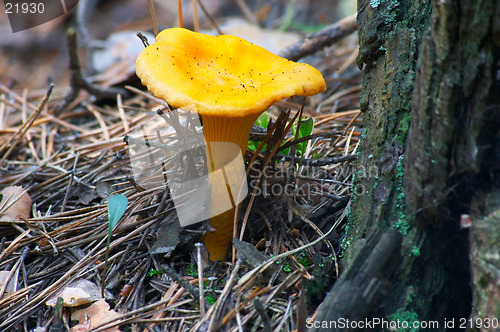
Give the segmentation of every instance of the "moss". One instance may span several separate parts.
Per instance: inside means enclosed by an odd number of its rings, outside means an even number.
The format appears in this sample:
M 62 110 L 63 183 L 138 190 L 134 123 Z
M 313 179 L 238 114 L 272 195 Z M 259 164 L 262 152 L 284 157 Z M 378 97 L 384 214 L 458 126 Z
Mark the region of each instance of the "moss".
M 398 16 L 400 3 L 396 0 L 391 0 L 393 1 L 388 1 L 386 9 L 383 15 L 385 20 L 385 25 L 389 26 L 396 22 Z
M 365 127 L 364 129 L 362 129 L 361 133 L 361 137 L 363 140 L 366 139 L 367 135 L 367 131 Z M 359 149 L 358 150 L 359 152 Z
M 397 329 L 401 332 L 406 331 L 411 332 L 415 331 L 419 331 L 421 329 L 413 327 L 413 323 L 419 321 L 418 314 L 415 312 L 411 310 L 402 309 L 398 309 L 395 313 L 387 317 L 389 321 L 395 322 L 397 321 L 401 322 L 405 322 L 408 324 L 406 325 L 401 325 L 404 326 L 409 326 L 406 328 Z
M 351 241 L 349 238 L 348 232 L 349 230 L 349 223 L 348 223 L 345 228 L 345 235 L 342 239 L 341 244 L 340 242 L 341 250 L 340 256 L 342 257 L 345 252 L 351 245 Z M 350 206 L 348 209 L 348 214 L 350 211 Z M 349 221 L 351 221 L 350 219 Z
M 403 235 L 407 235 L 410 227 L 404 218 L 404 216 L 403 214 L 393 227 L 395 229 L 399 230 Z
M 408 221 L 408 217 L 406 214 L 407 206 L 405 200 L 405 193 L 403 183 L 404 173 L 403 158 L 400 158 L 396 167 L 395 179 L 396 183 L 395 190 L 395 200 L 393 216 L 394 220 L 396 220 L 392 227 L 400 231 L 403 235 L 407 235 L 410 228 Z
M 404 162 L 411 118 L 412 99 L 416 73 L 416 63 L 420 50 L 422 34 L 428 26 L 429 13 L 432 7 L 429 1 L 405 2 L 400 0 L 358 1 L 359 9 L 358 13 L 360 45 L 360 55 L 357 62 L 365 64 L 360 106 L 364 113 L 364 123 L 366 131 L 357 151 L 358 165 L 362 165 L 368 170 L 372 166 L 379 166 L 380 173 L 363 183 L 367 189 L 363 196 L 357 195 L 352 203 L 352 213 L 349 219 L 349 226 L 343 247 L 350 248 L 344 255 L 343 262 L 349 264 L 348 258 L 354 255 L 360 241 L 369 236 L 376 229 L 394 228 L 404 235 L 401 253 L 403 259 L 399 268 L 398 281 L 383 300 L 384 305 L 379 308 L 378 317 L 389 317 L 409 321 L 415 320 L 426 313 L 427 297 L 420 294 L 426 293 L 426 289 L 407 287 L 419 277 L 414 275 L 413 263 L 421 253 L 422 240 L 420 231 L 415 226 L 415 214 L 407 205 L 406 201 L 410 194 L 403 186 L 403 178 L 408 175 L 404 166 Z M 354 184 L 360 183 L 359 173 Z
M 408 131 L 410 126 L 410 122 L 411 116 L 410 112 L 406 111 L 407 112 L 402 112 L 402 114 L 399 118 L 399 125 L 396 131 L 396 138 L 399 143 L 403 145 L 405 144 Z
M 323 300 L 327 291 L 328 291 L 333 280 L 335 268 L 335 261 L 331 259 L 331 256 L 323 256 L 319 254 L 315 254 L 313 258 L 314 266 L 311 272 L 313 278 L 309 279 L 304 279 L 302 283 L 306 304 L 313 306 L 319 305 Z
M 375 9 L 376 8 L 378 8 L 379 4 L 380 6 L 381 0 L 371 0 L 370 3 L 371 7 Z
M 404 303 L 402 307 L 398 309 L 392 314 L 387 316 L 387 320 L 395 322 L 398 321 L 402 322 L 406 322 L 408 326 L 407 328 L 403 328 L 397 331 L 419 331 L 420 329 L 412 327 L 414 322 L 420 321 L 417 313 L 409 308 L 413 301 L 416 295 L 416 292 L 413 286 L 409 286 L 407 290 L 406 298 Z

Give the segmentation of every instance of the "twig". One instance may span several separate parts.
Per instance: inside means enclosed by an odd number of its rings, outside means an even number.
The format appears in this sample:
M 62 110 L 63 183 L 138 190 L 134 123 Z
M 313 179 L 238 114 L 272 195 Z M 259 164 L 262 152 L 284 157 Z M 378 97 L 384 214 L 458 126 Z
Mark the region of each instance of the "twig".
M 168 274 L 175 281 L 184 288 L 193 296 L 196 301 L 199 301 L 200 298 L 198 289 L 196 288 L 183 278 L 183 277 L 167 264 L 165 264 L 161 267 L 166 270 L 166 274 Z
M 236 2 L 238 6 L 247 20 L 249 20 L 252 24 L 257 25 L 258 25 L 258 21 L 256 19 L 254 15 L 244 0 L 236 0 Z
M 8 276 L 4 281 L 4 283 L 0 289 L 0 298 L 2 298 L 9 283 L 11 279 L 24 261 L 29 251 L 29 247 L 25 247 L 22 252 L 21 256 L 11 270 Z
M 210 324 L 208 331 L 213 331 L 210 326 L 216 325 L 215 319 L 219 316 L 218 311 L 223 305 L 226 301 L 230 293 L 230 291 L 233 286 L 236 277 L 242 264 L 243 264 L 243 259 L 238 259 L 234 267 L 228 280 L 225 285 L 223 290 L 221 294 L 214 305 L 212 305 L 206 313 L 197 323 L 190 331 L 199 331 L 201 327 L 205 325 L 210 319 Z
M 361 114 L 361 112 L 358 112 L 349 122 L 346 126 L 345 125 L 344 131 L 348 131 L 347 130 L 357 119 Z M 334 146 L 338 143 L 341 138 L 340 135 L 333 143 L 332 145 Z M 352 136 L 353 131 L 351 131 L 351 135 L 349 136 Z
M 297 129 L 294 136 L 294 141 L 298 140 L 299 139 L 298 134 L 299 136 L 299 129 L 301 125 L 303 113 L 304 105 L 305 105 L 306 97 L 304 97 L 302 101 L 302 103 L 301 107 L 299 111 L 299 115 L 297 125 Z M 289 151 L 289 155 L 291 156 L 295 156 L 296 154 L 296 145 L 291 145 L 291 147 Z M 290 165 L 291 168 L 294 169 L 295 161 L 296 160 L 292 159 Z M 287 181 L 286 186 L 290 180 L 288 177 L 286 180 Z M 290 221 L 291 223 L 291 219 L 290 217 Z
M 315 53 L 335 43 L 356 31 L 358 26 L 356 19 L 356 14 L 343 19 L 336 23 L 308 36 L 303 40 L 296 43 L 280 52 L 280 56 L 291 60 L 296 61 L 304 57 Z
M 64 98 L 63 102 L 59 106 L 54 112 L 55 116 L 59 114 L 77 97 L 78 93 L 82 89 L 100 99 L 115 99 L 117 94 L 121 94 L 124 98 L 130 95 L 126 89 L 114 87 L 104 88 L 90 82 L 85 78 L 83 77 L 78 52 L 77 35 L 74 29 L 70 28 L 67 33 L 69 60 L 70 82 L 70 89 Z
M 203 245 L 201 243 L 197 243 L 195 244 L 196 250 L 196 257 L 198 268 L 199 290 L 200 313 L 200 316 L 203 316 L 205 313 L 205 303 L 204 288 L 203 271 L 201 249 Z
M 106 247 L 99 249 L 105 240 L 104 235 L 100 242 L 89 251 L 80 261 L 73 265 L 70 269 L 48 288 L 37 294 L 24 303 L 23 307 L 11 311 L 11 315 L 4 321 L 0 323 L 0 328 L 6 329 L 12 326 L 20 314 L 30 314 L 42 305 L 52 293 L 53 294 L 71 281 L 72 279 L 77 278 L 86 273 L 85 267 L 89 268 L 90 265 L 94 265 L 96 260 L 104 255 Z M 142 225 L 121 238 L 116 240 L 111 244 L 110 248 L 114 248 L 128 240 L 145 229 L 151 226 L 152 223 L 156 222 L 156 218 Z
M 276 135 L 274 141 L 271 138 L 268 145 L 273 147 L 269 154 L 266 152 L 265 162 L 263 166 L 264 170 L 275 157 L 276 159 L 276 152 L 284 138 L 286 134 L 291 128 L 296 119 L 300 112 L 297 112 L 289 123 L 284 129 L 280 129 L 279 124 L 273 132 Z M 245 212 L 244 217 L 241 228 L 240 233 L 239 239 L 242 240 L 248 220 L 250 212 L 256 196 L 256 192 L 259 185 L 263 176 L 264 172 L 260 172 L 255 185 L 254 190 L 250 198 L 247 208 Z M 287 119 L 289 118 L 290 112 L 282 113 L 280 115 L 284 114 L 282 118 L 284 124 L 286 124 Z M 237 220 L 237 214 L 235 214 L 235 220 Z M 263 145 L 263 143 L 260 144 Z
M 313 241 L 300 247 L 294 249 L 270 258 L 264 262 L 260 265 L 254 268 L 239 279 L 238 283 L 237 288 L 244 288 L 245 285 L 250 283 L 256 275 L 260 274 L 270 266 L 276 262 L 289 256 L 299 252 L 307 248 L 314 246 L 332 233 L 337 227 L 340 223 L 347 215 L 347 213 L 350 209 L 350 204 L 349 202 L 342 214 L 338 217 L 331 227 L 324 235 L 319 237 Z
M 218 318 L 220 313 L 218 312 L 226 302 L 229 297 L 232 288 L 240 268 L 244 261 L 241 258 L 236 261 L 236 263 L 226 284 L 220 296 L 215 304 L 214 304 L 203 318 L 209 318 L 206 316 L 211 316 L 210 325 L 209 323 L 208 331 L 216 331 L 219 323 L 219 319 Z M 201 319 L 200 323 L 203 321 Z M 213 309 L 213 312 L 210 311 Z
M 130 128 L 129 129 L 129 124 L 124 110 L 123 107 L 122 99 L 121 95 L 117 95 L 117 106 L 119 113 L 119 115 L 122 121 L 123 129 L 125 133 L 129 132 Z
M 79 38 L 82 40 L 81 44 L 85 47 L 86 51 L 86 57 L 90 60 L 94 49 L 91 42 L 90 33 L 87 28 L 86 20 L 91 17 L 92 11 L 96 6 L 99 0 L 80 0 L 76 9 L 75 29 L 77 30 Z M 87 75 L 94 73 L 94 70 L 92 62 L 87 60 Z
M 256 310 L 259 314 L 261 318 L 263 325 L 263 331 L 266 332 L 272 332 L 271 324 L 268 317 L 262 302 L 261 303 L 257 297 L 253 301 L 254 306 Z
M 354 155 L 350 155 L 337 157 L 325 158 L 316 160 L 314 159 L 303 159 L 299 157 L 283 156 L 280 155 L 280 157 L 286 160 L 292 160 L 300 161 L 302 165 L 315 167 L 316 166 L 324 166 L 348 161 L 352 161 L 356 160 L 356 156 Z
M 150 14 L 153 27 L 153 30 L 155 37 L 158 35 L 159 31 L 156 14 L 155 12 L 153 0 L 148 0 L 148 3 Z
M 8 147 L 9 147 L 6 153 L 5 153 L 0 161 L 0 168 L 7 158 L 17 145 L 20 139 L 24 136 L 27 131 L 44 108 L 48 101 L 52 92 L 54 87 L 54 83 L 51 83 L 44 98 L 35 111 L 31 115 L 29 118 L 18 131 L 16 134 L 12 135 L 11 138 L 0 147 L 0 154 Z
M 271 288 L 270 286 L 261 289 L 259 286 L 253 288 L 252 292 L 248 295 L 244 301 L 238 301 L 237 305 L 222 318 L 221 323 L 221 327 L 226 325 L 229 321 L 237 316 L 241 310 L 243 310 L 250 302 L 251 301 L 263 295 L 268 292 Z M 238 298 L 241 298 L 242 293 L 238 294 L 237 293 Z
M 301 290 L 299 296 L 299 300 L 297 306 L 297 328 L 298 332 L 305 332 L 307 331 L 306 327 L 307 323 L 307 308 L 305 300 L 305 295 L 303 290 Z M 289 307 L 291 303 L 291 298 L 290 296 Z M 289 256 L 292 257 L 294 256 Z M 288 306 L 287 309 L 288 311 Z
M 72 187 L 74 180 L 76 172 L 76 168 L 78 164 L 78 160 L 80 156 L 80 152 L 77 152 L 73 163 L 73 167 L 70 173 L 68 186 L 67 187 L 66 193 L 63 200 L 60 211 L 61 213 L 64 212 Z
M 31 292 L 33 288 L 37 287 L 38 286 L 43 282 L 39 280 L 39 282 L 18 290 L 17 291 L 6 296 L 1 299 L 0 300 L 0 308 L 8 308 L 9 306 L 10 305 L 19 300 L 24 301 L 29 292 Z
M 139 31 L 136 35 L 137 35 L 142 42 L 144 46 L 144 47 L 148 47 L 150 45 L 148 40 L 147 37 L 142 34 L 143 33 Z M 127 87 L 126 87 L 127 89 L 129 88 Z
M 102 323 L 97 326 L 91 328 L 88 332 L 97 332 L 107 330 L 111 329 L 110 328 L 129 323 L 143 316 L 163 310 L 167 310 L 182 306 L 188 304 L 193 300 L 189 299 L 170 305 L 166 308 L 160 307 L 171 300 L 167 299 L 148 305 L 139 308 L 135 310 L 129 311 L 109 321 Z
M 295 208 L 292 208 L 293 213 L 297 216 L 303 221 L 307 224 L 317 233 L 319 237 L 323 237 L 323 233 L 319 227 L 307 218 Z M 334 247 L 328 239 L 329 238 L 324 238 L 324 241 L 326 245 L 330 250 L 336 258 Z M 338 275 L 338 270 L 337 273 Z
M 192 1 L 193 5 L 193 14 L 194 30 L 195 32 L 199 32 L 199 21 L 197 9 L 197 0 L 194 0 Z
M 178 0 L 178 19 L 179 27 L 182 28 L 184 27 L 183 18 L 182 1 L 183 0 Z
M 334 137 L 341 136 L 345 135 L 345 131 L 332 131 L 328 132 L 325 132 L 313 134 L 299 138 L 297 138 L 293 140 L 286 143 L 279 148 L 278 151 L 279 152 L 289 147 L 294 146 L 300 143 L 320 137 L 325 138 L 329 138 Z
M 220 29 L 219 27 L 204 5 L 202 0 L 198 0 L 198 4 L 199 4 L 206 17 L 208 18 L 212 25 L 217 31 L 219 35 L 222 35 L 223 33 Z

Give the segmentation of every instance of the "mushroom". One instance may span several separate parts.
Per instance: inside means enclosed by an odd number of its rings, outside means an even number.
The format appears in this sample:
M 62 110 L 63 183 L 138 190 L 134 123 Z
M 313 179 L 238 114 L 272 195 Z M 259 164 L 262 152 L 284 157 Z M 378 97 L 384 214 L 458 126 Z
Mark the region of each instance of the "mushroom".
M 164 30 L 156 36 L 156 42 L 144 49 L 139 56 L 136 63 L 136 72 L 142 82 L 155 96 L 164 100 L 170 105 L 177 108 L 191 107 L 202 116 L 204 134 L 210 157 L 209 171 L 213 172 L 222 166 L 235 154 L 217 142 L 229 142 L 238 147 L 237 152 L 243 155 L 246 150 L 251 129 L 258 116 L 277 101 L 293 96 L 310 96 L 326 91 L 324 79 L 318 70 L 307 64 L 294 62 L 280 57 L 260 47 L 240 38 L 228 35 L 212 36 L 194 32 L 181 28 L 172 28 Z M 205 235 L 203 240 L 212 260 L 223 260 L 233 236 L 234 208 L 211 218 L 210 224 L 216 231 Z M 218 188 L 212 189 L 212 201 L 217 195 Z

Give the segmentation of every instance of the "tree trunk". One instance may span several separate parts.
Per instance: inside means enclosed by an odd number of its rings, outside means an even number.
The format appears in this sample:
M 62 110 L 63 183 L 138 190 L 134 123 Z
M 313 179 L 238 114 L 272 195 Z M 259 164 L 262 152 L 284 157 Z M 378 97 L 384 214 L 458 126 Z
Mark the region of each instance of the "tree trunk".
M 359 151 L 346 237 L 343 243 L 345 274 L 336 284 L 321 306 L 317 320 L 338 319 L 340 313 L 347 319 L 378 318 L 390 321 L 435 321 L 434 328 L 442 330 L 453 322 L 457 328 L 470 317 L 500 318 L 500 192 L 500 2 L 493 0 L 444 0 L 436 1 L 358 0 L 358 15 L 360 51 L 358 65 L 363 66 L 364 76 L 361 100 L 365 129 Z M 374 292 L 366 286 L 365 294 L 352 294 L 365 299 L 357 304 L 369 306 L 367 310 L 340 308 L 347 302 L 338 300 L 344 283 L 353 283 L 356 273 L 363 270 L 362 265 L 373 264 L 378 256 L 369 253 L 387 247 L 381 240 L 392 239 L 391 251 L 398 247 L 398 255 L 391 253 L 392 269 L 377 270 L 368 280 L 359 281 L 357 285 L 378 285 L 377 292 L 383 295 L 374 302 L 369 302 Z M 400 231 L 402 238 L 393 237 L 393 230 Z M 466 228 L 472 219 L 470 229 L 460 228 L 460 220 Z M 385 231 L 385 237 L 371 234 Z

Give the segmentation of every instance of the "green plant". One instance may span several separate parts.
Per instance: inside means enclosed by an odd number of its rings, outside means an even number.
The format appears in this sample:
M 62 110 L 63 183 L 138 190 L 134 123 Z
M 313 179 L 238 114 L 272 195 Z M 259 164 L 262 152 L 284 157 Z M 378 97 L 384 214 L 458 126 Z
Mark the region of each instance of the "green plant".
M 297 138 L 302 138 L 311 135 L 311 134 L 313 130 L 314 123 L 312 118 L 307 118 L 309 119 L 302 119 L 302 120 L 298 129 L 298 134 Z M 305 152 L 307 148 L 307 142 L 304 142 L 297 144 L 297 152 L 299 156 L 302 156 Z M 291 128 L 294 135 L 295 135 L 297 130 L 296 126 L 295 126 Z
M 212 294 L 208 293 L 205 295 L 205 299 L 206 301 L 209 305 L 213 305 L 216 301 L 216 300 Z
M 308 267 L 310 264 L 310 262 L 308 258 L 304 252 L 299 253 L 301 254 L 296 255 L 297 261 L 302 265 L 305 267 Z
M 412 303 L 415 298 L 415 290 L 411 285 L 407 291 L 406 299 L 404 304 L 402 308 L 397 309 L 394 313 L 388 316 L 387 319 L 391 321 L 399 321 L 407 323 L 408 327 L 399 331 L 406 332 L 415 332 L 421 329 L 414 327 L 413 323 L 419 321 L 418 314 L 410 308 L 410 304 Z
M 113 230 L 125 212 L 128 205 L 128 198 L 123 195 L 114 195 L 109 198 L 108 203 L 108 233 L 106 249 L 105 256 L 105 261 L 103 274 L 101 288 L 101 294 L 104 299 L 104 286 L 106 277 L 108 256 L 109 254 L 110 241 Z
M 269 116 L 265 113 L 262 113 L 258 118 L 255 123 L 256 126 L 264 128 L 267 128 L 268 125 L 270 120 Z M 260 142 L 249 140 L 248 144 L 248 148 L 249 148 L 255 152 L 260 144 Z M 263 149 L 265 149 L 267 144 L 266 143 L 263 147 Z
M 300 125 L 294 124 L 292 127 L 292 134 L 298 138 L 302 138 L 311 135 L 314 127 L 314 122 L 312 118 L 302 119 Z M 270 120 L 269 116 L 265 113 L 262 113 L 259 117 L 255 123 L 256 126 L 264 128 L 267 128 Z M 296 145 L 296 151 L 298 156 L 302 156 L 305 152 L 307 148 L 307 142 L 301 142 Z M 251 141 L 248 142 L 248 146 L 251 150 L 256 151 L 261 142 Z M 285 148 L 280 153 L 285 155 L 289 155 L 290 148 Z M 267 145 L 263 145 L 263 149 L 265 149 Z
M 186 275 L 188 276 L 195 277 L 199 276 L 198 275 L 197 267 L 195 263 L 191 263 L 187 266 Z
M 216 302 L 216 298 L 214 297 L 213 292 L 206 292 L 205 294 L 205 298 L 206 302 L 210 305 L 212 305 Z M 211 282 L 212 281 L 208 280 L 204 282 L 204 289 L 212 291 L 216 289 L 215 288 L 214 286 L 210 287 Z
M 147 274 L 147 277 L 152 277 L 156 275 L 160 276 L 164 273 L 163 272 L 162 270 L 156 270 L 152 268 L 151 269 Z
M 307 119 L 301 119 L 300 125 L 294 124 L 292 127 L 292 132 L 294 136 L 298 139 L 311 135 L 313 130 L 314 124 L 312 117 Z M 296 152 L 297 156 L 303 156 L 307 148 L 307 142 L 301 142 L 296 145 Z M 287 148 L 280 152 L 285 155 L 288 155 L 290 148 Z

